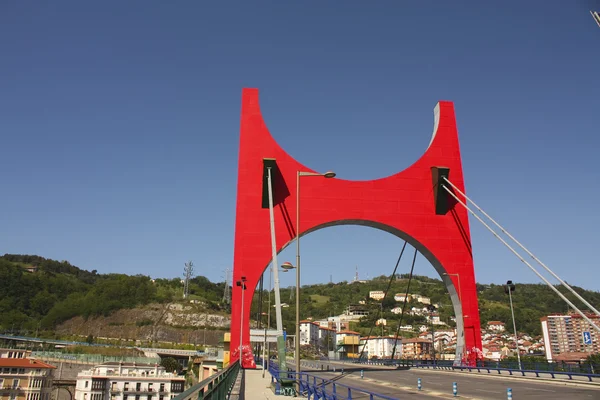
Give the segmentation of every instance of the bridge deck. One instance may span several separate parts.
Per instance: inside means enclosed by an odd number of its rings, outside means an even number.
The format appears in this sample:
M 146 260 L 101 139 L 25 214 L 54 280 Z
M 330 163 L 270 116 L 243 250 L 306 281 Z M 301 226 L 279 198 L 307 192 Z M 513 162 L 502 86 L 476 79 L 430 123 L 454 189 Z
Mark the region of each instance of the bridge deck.
M 243 370 L 244 376 L 244 383 L 245 387 L 244 392 L 244 400 L 272 400 L 286 398 L 284 399 L 303 398 L 301 397 L 291 397 L 276 396 L 270 386 L 271 382 L 271 376 L 269 372 L 265 370 L 265 378 L 262 377 L 263 371 L 261 367 L 256 369 L 247 369 Z

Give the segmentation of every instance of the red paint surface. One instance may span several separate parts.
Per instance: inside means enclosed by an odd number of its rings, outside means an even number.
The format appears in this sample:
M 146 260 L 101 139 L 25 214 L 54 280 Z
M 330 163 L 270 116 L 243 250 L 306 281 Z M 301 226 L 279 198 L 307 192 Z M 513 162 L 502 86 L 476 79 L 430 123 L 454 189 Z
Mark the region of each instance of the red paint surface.
M 469 358 L 474 358 L 481 346 L 480 325 L 467 211 L 459 205 L 445 215 L 435 215 L 431 167 L 442 166 L 450 168 L 450 180 L 464 192 L 463 174 L 453 102 L 440 102 L 438 129 L 433 141 L 422 157 L 407 169 L 388 177 L 370 181 L 349 181 L 335 178 L 301 177 L 301 233 L 337 224 L 358 223 L 387 230 L 404 238 L 436 260 L 451 274 L 460 274 L 460 292 L 463 308 L 466 349 L 471 350 Z M 258 89 L 244 89 L 242 97 L 241 132 L 239 153 L 232 304 L 231 341 L 231 361 L 239 359 L 239 341 L 241 320 L 243 324 L 244 353 L 252 351 L 249 342 L 249 311 L 254 292 L 261 275 L 271 260 L 269 210 L 262 208 L 262 188 L 263 158 L 275 158 L 289 193 L 275 208 L 276 239 L 278 251 L 295 240 L 296 171 L 314 171 L 297 162 L 280 147 L 269 133 L 261 115 Z M 248 279 L 245 297 L 244 315 L 240 318 L 241 308 L 241 289 L 234 284 L 242 275 Z M 245 367 L 254 367 L 250 354 L 244 354 L 243 363 Z M 282 193 L 282 182 L 275 182 L 275 193 Z M 452 276 L 453 284 L 458 288 L 457 276 Z

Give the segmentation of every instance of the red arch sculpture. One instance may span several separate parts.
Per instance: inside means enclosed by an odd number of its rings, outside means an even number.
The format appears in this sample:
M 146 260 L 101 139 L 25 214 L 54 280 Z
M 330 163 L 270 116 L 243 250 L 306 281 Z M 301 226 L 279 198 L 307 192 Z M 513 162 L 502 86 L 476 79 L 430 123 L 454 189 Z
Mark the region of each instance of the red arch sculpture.
M 458 327 L 457 361 L 466 356 L 472 363 L 481 353 L 480 323 L 467 212 L 463 207 L 455 207 L 447 193 L 437 192 L 431 168 L 444 167 L 449 168 L 449 179 L 464 192 L 463 174 L 453 102 L 438 102 L 434 112 L 435 120 L 433 136 L 425 153 L 410 167 L 389 177 L 368 181 L 354 181 L 314 178 L 303 180 L 301 188 L 301 235 L 328 226 L 347 224 L 365 225 L 387 231 L 404 239 L 414 246 L 429 260 L 445 282 L 453 302 Z M 231 325 L 231 362 L 239 358 L 240 329 L 242 329 L 243 354 L 242 363 L 245 368 L 254 368 L 249 340 L 249 322 L 251 301 L 258 281 L 271 260 L 270 226 L 268 208 L 263 208 L 263 158 L 275 159 L 280 173 L 274 179 L 276 241 L 279 252 L 295 239 L 296 179 L 297 171 L 313 171 L 297 162 L 280 147 L 269 133 L 261 114 L 258 89 L 243 89 L 238 173 Z M 247 278 L 247 289 L 244 295 L 244 315 L 241 315 L 241 288 L 234 284 L 243 276 Z M 447 201 L 447 213 L 436 212 L 436 203 L 443 208 Z

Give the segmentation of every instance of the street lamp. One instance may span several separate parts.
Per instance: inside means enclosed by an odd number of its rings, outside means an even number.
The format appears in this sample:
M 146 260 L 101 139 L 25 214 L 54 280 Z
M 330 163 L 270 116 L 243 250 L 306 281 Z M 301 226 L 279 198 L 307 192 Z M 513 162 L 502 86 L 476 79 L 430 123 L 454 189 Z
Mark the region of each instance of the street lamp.
M 243 327 L 244 305 L 244 295 L 246 288 L 246 282 L 247 280 L 245 276 L 242 276 L 241 279 L 236 282 L 236 286 L 241 287 L 242 293 L 241 302 L 242 300 L 240 319 L 240 332 L 239 355 L 239 362 L 241 368 L 242 366 L 242 349 L 243 331 Z
M 518 335 L 516 327 L 513 304 L 512 299 L 512 292 L 515 291 L 515 286 L 511 280 L 508 280 L 504 287 L 505 291 L 509 296 L 510 305 L 513 323 L 513 326 L 515 334 L 515 341 L 518 361 L 519 365 L 519 369 L 522 370 L 522 367 L 520 355 L 518 339 Z
M 298 338 L 300 337 L 300 178 L 310 176 L 320 176 L 326 178 L 333 178 L 336 176 L 335 172 L 329 171 L 324 173 L 320 173 L 301 171 L 297 171 L 296 188 L 296 327 L 295 332 L 297 340 L 296 339 L 295 360 L 295 370 L 298 375 L 300 372 L 300 361 L 299 342 Z
M 433 314 L 436 310 L 436 307 L 431 304 L 427 306 L 427 308 L 430 313 L 430 318 L 432 334 L 432 350 L 433 354 L 432 356 L 433 360 L 433 364 L 435 364 L 435 333 L 433 321 Z

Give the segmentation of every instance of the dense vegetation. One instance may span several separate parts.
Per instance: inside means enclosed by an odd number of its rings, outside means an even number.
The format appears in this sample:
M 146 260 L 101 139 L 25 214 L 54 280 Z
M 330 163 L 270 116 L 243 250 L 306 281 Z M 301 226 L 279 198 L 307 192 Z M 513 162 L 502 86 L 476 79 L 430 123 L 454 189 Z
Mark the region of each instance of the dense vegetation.
M 182 299 L 182 285 L 180 278 L 155 280 L 143 275 L 130 276 L 122 274 L 99 274 L 94 270 L 90 272 L 76 267 L 65 261 L 49 260 L 38 256 L 12 255 L 0 256 L 0 331 L 50 329 L 62 322 L 78 315 L 85 317 L 109 314 L 119 309 L 130 308 L 154 302 L 164 303 Z M 351 304 L 364 300 L 371 315 L 351 327 L 365 334 L 369 332 L 381 310 L 381 303 L 367 298 L 370 290 L 385 290 L 390 277 L 381 276 L 363 283 L 332 283 L 303 286 L 301 298 L 301 318 L 319 319 L 341 314 Z M 552 313 L 568 313 L 567 305 L 547 286 L 539 284 L 518 284 L 513 296 L 516 322 L 519 331 L 535 336 L 541 334 L 540 317 Z M 512 324 L 508 299 L 502 285 L 485 285 L 477 284 L 482 326 L 492 320 L 503 321 L 511 332 Z M 440 280 L 414 275 L 409 293 L 417 293 L 431 298 L 432 302 L 440 305 L 439 311 L 440 319 L 453 327 L 451 318 L 454 314 L 447 291 Z M 196 276 L 190 283 L 190 297 L 204 302 L 210 310 L 227 311 L 226 305 L 221 304 L 225 283 L 212 283 L 206 277 Z M 395 332 L 400 316 L 389 312 L 393 307 L 403 305 L 392 300 L 395 293 L 406 293 L 409 275 L 397 275 L 392 283 L 388 298 L 383 301 L 383 317 L 387 319 L 386 333 Z M 281 289 L 281 299 L 290 306 L 282 309 L 283 325 L 290 334 L 295 330 L 295 302 L 291 295 L 295 288 L 291 287 Z M 574 288 L 592 304 L 600 304 L 600 293 Z M 419 325 L 425 322 L 424 317 L 404 315 L 402 325 Z M 264 291 L 262 311 L 271 310 L 271 326 L 275 326 L 275 314 L 268 304 L 268 291 Z M 253 299 L 252 318 L 256 319 L 259 309 L 258 292 Z M 579 307 L 586 309 L 565 288 L 558 289 Z M 28 273 L 27 268 L 32 266 L 37 267 L 37 271 Z M 376 328 L 372 333 L 381 334 L 381 328 Z M 424 307 L 413 301 L 410 306 Z M 267 317 L 263 316 L 263 324 L 267 322 Z
M 154 302 L 163 303 L 182 299 L 182 285 L 180 279 L 157 279 L 153 281 L 150 277 L 141 275 L 131 276 L 123 274 L 98 274 L 96 270 L 90 272 L 78 268 L 65 261 L 56 261 L 37 256 L 5 254 L 0 260 L 0 331 L 50 329 L 62 322 L 78 315 L 85 317 L 107 315 L 119 309 L 130 308 Z M 223 283 L 216 284 L 201 276 L 192 279 L 190 283 L 190 298 L 202 300 L 208 308 L 216 310 L 222 309 L 220 302 L 224 288 Z M 26 268 L 37 267 L 37 272 L 28 272 Z
M 364 300 L 371 316 L 351 327 L 355 330 L 367 335 L 381 313 L 381 302 L 368 299 L 369 292 L 373 290 L 385 290 L 390 277 L 380 276 L 364 283 L 354 283 L 342 282 L 337 284 L 329 283 L 302 287 L 301 306 L 301 318 L 321 319 L 342 313 L 349 304 L 358 304 L 360 300 Z M 540 317 L 553 313 L 565 313 L 569 311 L 567 304 L 544 284 L 517 284 L 513 297 L 516 324 L 519 331 L 534 336 L 541 335 Z M 508 297 L 502 285 L 487 285 L 477 284 L 482 327 L 489 321 L 500 321 L 505 323 L 508 330 L 512 332 L 512 322 Z M 431 297 L 432 302 L 440 305 L 438 312 L 442 321 L 454 326 L 451 318 L 455 314 L 445 287 L 440 280 L 422 276 L 414 276 L 410 288 L 410 293 Z M 398 275 L 392 283 L 389 294 L 383 302 L 383 316 L 387 321 L 386 334 L 395 332 L 400 316 L 390 312 L 393 307 L 401 307 L 403 303 L 396 303 L 392 297 L 397 293 L 406 294 L 409 275 Z M 288 307 L 282 310 L 284 326 L 289 333 L 295 329 L 295 301 L 289 301 L 291 288 L 284 288 L 282 292 L 282 301 L 290 303 Z M 600 304 L 600 293 L 573 287 L 576 291 L 592 304 Z M 425 323 L 425 317 L 404 315 L 402 325 L 419 325 Z M 560 287 L 561 292 L 582 310 L 586 310 L 583 304 L 564 288 Z M 253 317 L 256 317 L 258 308 L 258 296 L 254 296 Z M 266 293 L 263 297 L 263 311 L 268 310 Z M 409 306 L 423 308 L 423 304 L 412 301 Z M 373 334 L 381 334 L 381 327 L 373 329 Z M 274 320 L 274 311 L 270 319 Z

